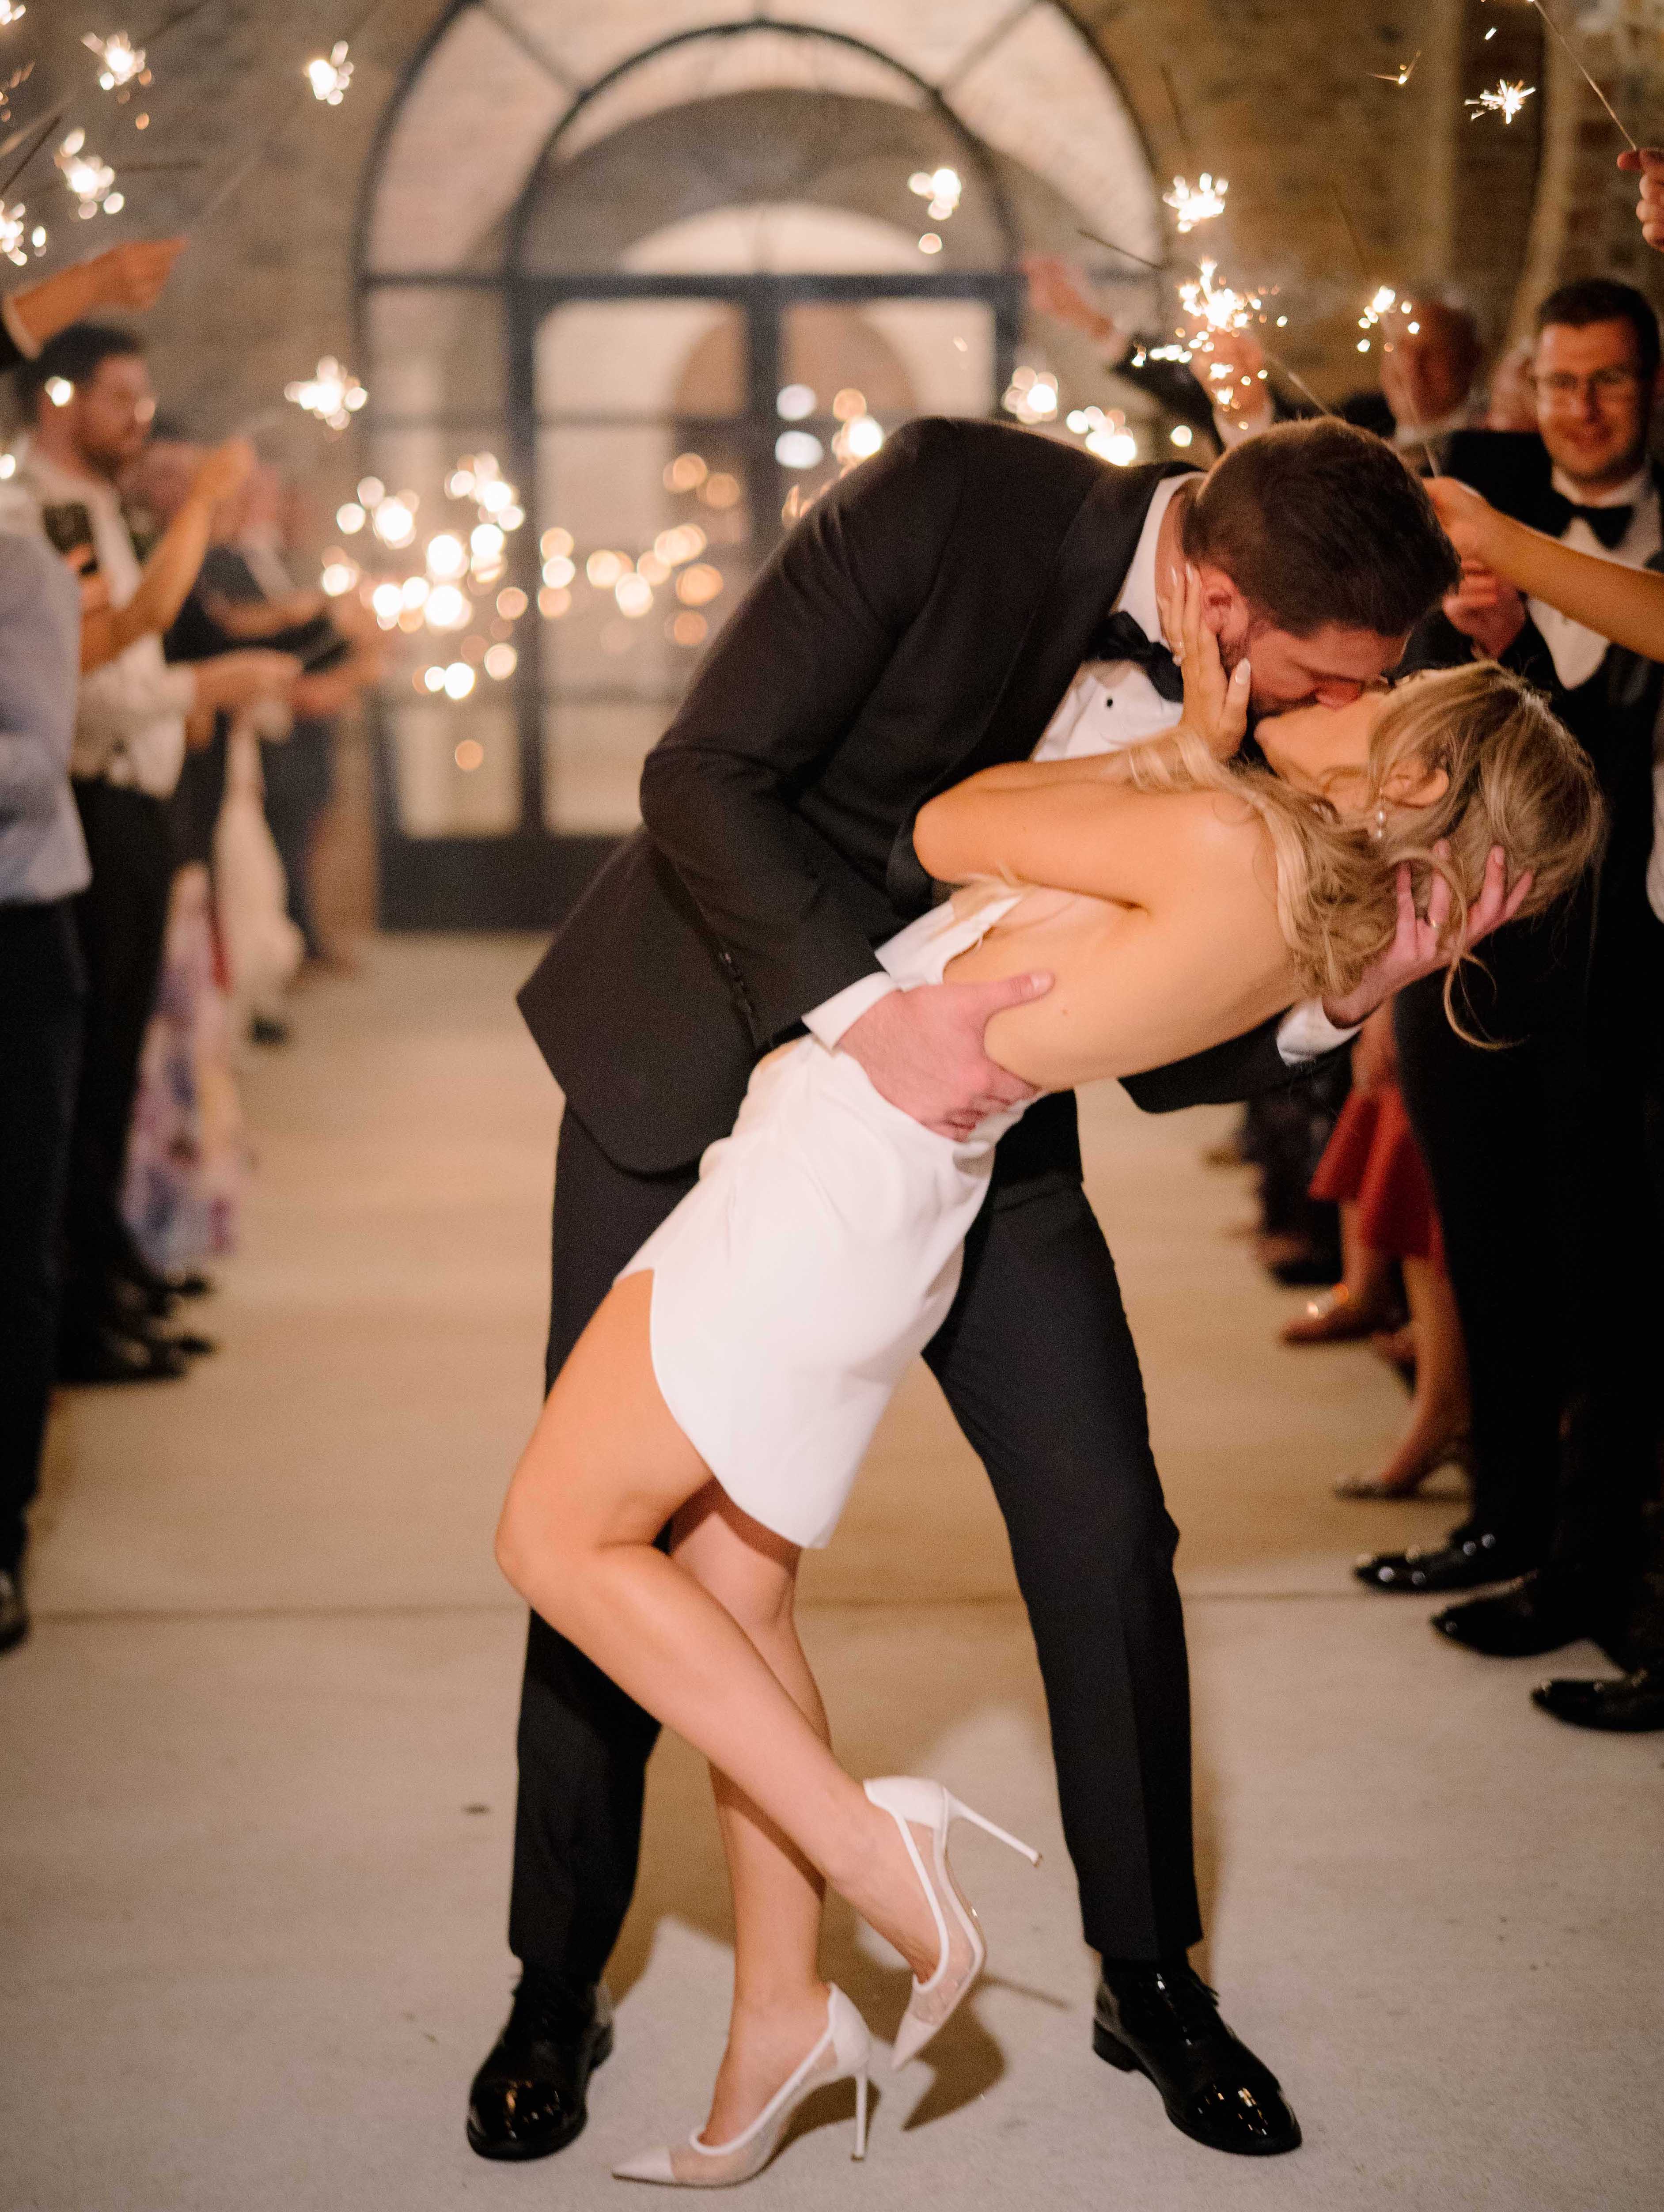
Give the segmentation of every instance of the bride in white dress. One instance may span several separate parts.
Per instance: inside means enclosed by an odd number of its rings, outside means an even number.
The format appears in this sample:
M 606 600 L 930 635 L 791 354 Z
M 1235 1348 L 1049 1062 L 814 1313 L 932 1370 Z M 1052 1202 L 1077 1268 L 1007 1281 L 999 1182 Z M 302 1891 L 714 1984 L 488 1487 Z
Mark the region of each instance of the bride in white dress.
M 804 1037 L 760 1062 L 732 1134 L 707 1152 L 699 1183 L 624 1269 L 559 1376 L 511 1486 L 497 1540 L 501 1567 L 528 1601 L 644 1707 L 708 1757 L 735 1899 L 734 2014 L 709 2116 L 689 2138 L 616 2169 L 622 2178 L 701 2187 L 745 2180 L 768 2163 L 802 2098 L 841 2077 L 857 2081 L 857 2155 L 865 2148 L 867 2033 L 853 2007 L 817 1972 L 822 1897 L 829 1882 L 908 1960 L 915 1982 L 893 2053 L 899 2066 L 940 2027 L 981 1971 L 982 1937 L 946 1866 L 947 1830 L 966 1810 L 938 1784 L 905 1777 L 861 1784 L 840 1767 L 791 1613 L 799 1550 L 829 1540 L 888 1395 L 952 1304 L 964 1237 L 987 1190 L 993 1147 L 1020 1108 L 957 1141 L 928 1131 L 882 1097 L 854 1060 Z M 993 768 L 929 803 L 917 819 L 915 849 L 937 879 L 966 886 L 878 951 L 902 986 L 1029 974 L 1032 995 L 989 1025 L 990 1055 L 1043 1091 L 1157 1066 L 1245 1032 L 1305 994 L 1343 994 L 1390 944 L 1412 939 L 1453 959 L 1492 921 L 1544 907 L 1576 881 L 1596 847 L 1600 806 L 1588 763 L 1535 694 L 1490 663 L 1375 689 L 1346 709 L 1303 708 L 1259 725 L 1271 772 L 1227 766 L 1246 726 L 1247 668 L 1227 683 L 1192 579 L 1167 629 L 1184 637 L 1185 720 L 1173 734 L 1120 757 Z

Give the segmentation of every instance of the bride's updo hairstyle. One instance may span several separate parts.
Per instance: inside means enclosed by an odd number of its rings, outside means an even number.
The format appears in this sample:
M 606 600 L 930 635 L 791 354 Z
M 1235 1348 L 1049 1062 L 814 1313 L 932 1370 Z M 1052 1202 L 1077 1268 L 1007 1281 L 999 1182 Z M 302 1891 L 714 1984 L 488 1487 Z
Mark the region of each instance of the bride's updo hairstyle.
M 1303 793 L 1266 771 L 1222 763 L 1185 726 L 1126 755 L 1133 782 L 1146 790 L 1213 789 L 1236 793 L 1261 816 L 1274 849 L 1279 922 L 1305 988 L 1313 996 L 1345 997 L 1392 943 L 1397 926 L 1398 870 L 1409 865 L 1417 912 L 1425 915 L 1434 875 L 1442 876 L 1451 892 L 1447 943 L 1460 942 L 1495 846 L 1506 854 L 1509 883 L 1527 870 L 1533 878 L 1521 915 L 1543 912 L 1573 887 L 1596 855 L 1603 830 L 1603 804 L 1590 762 L 1536 690 L 1492 661 L 1428 674 L 1401 687 L 1377 719 L 1365 770 L 1345 775 L 1345 803 Z M 1396 805 L 1388 793 L 1418 788 L 1442 770 L 1447 787 L 1430 805 Z M 1453 1006 L 1458 963 L 1447 972 L 1444 1005 L 1453 1026 L 1467 1036 Z

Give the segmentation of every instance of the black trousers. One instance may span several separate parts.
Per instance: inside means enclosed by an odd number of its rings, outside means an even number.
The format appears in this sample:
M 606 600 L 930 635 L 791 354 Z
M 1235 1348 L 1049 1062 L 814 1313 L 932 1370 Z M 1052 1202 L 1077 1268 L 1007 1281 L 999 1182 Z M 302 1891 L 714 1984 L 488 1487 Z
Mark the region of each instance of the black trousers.
M 34 1495 L 54 1366 L 60 1283 L 62 1213 L 81 1053 L 85 980 L 70 900 L 0 908 L 0 1571 L 11 1571 L 25 1548 L 27 1510 Z
M 1077 1869 L 1087 1943 L 1110 1957 L 1152 1960 L 1185 1949 L 1200 1936 L 1192 1851 L 1188 1683 L 1182 1614 L 1171 1567 L 1177 1533 L 1166 1512 L 1149 1443 L 1144 1390 L 1110 1255 L 1081 1188 L 1071 1098 L 1036 1106 L 997 1155 L 993 1188 L 968 1242 L 960 1294 L 926 1356 L 995 1487 L 1034 1632 L 1047 1694 L 1066 1840 Z M 646 1763 L 658 1726 L 564 1638 L 532 1616 L 519 1730 L 519 1790 L 508 1941 L 523 1963 L 588 1981 L 598 1979 L 616 1942 L 636 1879 Z M 561 1133 L 556 1174 L 549 1373 L 552 1378 L 619 1270 L 693 1183 L 693 1170 L 650 1178 L 621 1171 L 569 1111 Z M 1044 1115 L 1074 1165 L 1035 1171 L 1031 1127 Z
M 144 1033 L 155 1002 L 174 865 L 174 849 L 167 808 L 162 800 L 98 780 L 77 780 L 74 787 L 93 869 L 92 883 L 75 901 L 76 924 L 87 975 L 85 1041 L 73 1136 L 65 1218 L 68 1257 L 63 1322 L 66 1334 L 94 1327 L 103 1316 L 108 1277 L 135 1264 L 135 1249 L 121 1212 L 120 1195 Z
M 1473 1395 L 1475 1519 L 1531 1560 L 1615 1561 L 1632 1537 L 1647 1483 L 1646 1379 L 1656 1358 L 1648 1345 L 1643 1303 L 1614 1285 L 1635 1282 L 1646 1188 L 1642 1116 L 1592 1048 L 1589 1013 L 1592 917 L 1587 900 L 1499 934 L 1457 1000 L 1467 1025 L 1503 1046 L 1491 1050 L 1463 1041 L 1445 1019 L 1441 975 L 1400 992 L 1394 1011 L 1403 1090 L 1439 1205 L 1449 1274 L 1466 1336 Z

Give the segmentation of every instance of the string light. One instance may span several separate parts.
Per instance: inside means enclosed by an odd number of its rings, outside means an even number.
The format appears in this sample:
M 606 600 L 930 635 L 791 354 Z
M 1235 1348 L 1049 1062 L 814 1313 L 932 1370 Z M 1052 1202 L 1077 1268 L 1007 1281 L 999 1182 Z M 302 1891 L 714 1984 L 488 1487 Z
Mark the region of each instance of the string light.
M 349 88 L 354 72 L 346 40 L 337 41 L 327 57 L 313 57 L 304 64 L 304 71 L 315 99 L 325 104 L 340 106 Z
M 346 428 L 353 414 L 367 404 L 369 395 L 366 387 L 333 356 L 324 356 L 319 362 L 313 378 L 290 382 L 284 386 L 284 398 L 338 433 Z
M 1171 191 L 1163 195 L 1163 204 L 1175 212 L 1179 234 L 1185 234 L 1201 223 L 1224 214 L 1229 187 L 1227 180 L 1203 172 L 1193 189 L 1184 176 L 1175 177 Z
M 1463 104 L 1471 110 L 1470 121 L 1477 121 L 1486 113 L 1499 113 L 1505 125 L 1509 125 L 1522 110 L 1527 100 L 1533 95 L 1536 88 L 1500 79 L 1495 90 L 1483 90 L 1476 98 L 1467 100 Z

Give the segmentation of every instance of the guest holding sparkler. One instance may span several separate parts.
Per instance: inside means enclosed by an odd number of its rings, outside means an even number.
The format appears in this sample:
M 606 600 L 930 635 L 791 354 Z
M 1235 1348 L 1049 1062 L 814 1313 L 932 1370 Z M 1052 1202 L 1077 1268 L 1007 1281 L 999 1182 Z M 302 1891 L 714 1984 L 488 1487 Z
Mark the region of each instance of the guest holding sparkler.
M 1405 1091 L 1438 1193 L 1451 1279 L 1467 1335 L 1473 1388 L 1475 1495 L 1473 1516 L 1436 1548 L 1365 1559 L 1357 1571 L 1370 1587 L 1439 1593 L 1518 1577 L 1503 1593 L 1446 1610 L 1435 1625 L 1470 1650 L 1527 1656 L 1590 1635 L 1622 1656 L 1631 1650 L 1632 1584 L 1646 1498 L 1654 1485 L 1655 1317 L 1645 1292 L 1657 1251 L 1644 1152 L 1647 1096 L 1656 1085 L 1661 894 L 1649 882 L 1655 835 L 1654 736 L 1664 694 L 1664 672 L 1561 610 L 1555 576 L 1528 557 L 1516 570 L 1530 599 L 1490 562 L 1497 544 L 1463 523 L 1464 584 L 1446 603 L 1442 635 L 1424 634 L 1419 657 L 1502 656 L 1536 671 L 1600 773 L 1612 825 L 1595 904 L 1568 916 L 1564 930 L 1504 932 L 1470 1003 L 1479 1030 L 1512 1049 L 1486 1052 L 1441 1036 L 1418 986 L 1400 995 L 1397 1029 Z M 1579 553 L 1601 571 L 1615 606 L 1652 582 L 1625 573 L 1661 559 L 1664 473 L 1648 459 L 1648 437 L 1661 385 L 1659 327 L 1649 302 L 1629 286 L 1591 280 L 1561 289 L 1539 310 L 1535 363 L 1538 434 L 1474 433 L 1454 443 L 1450 467 L 1559 545 L 1517 530 L 1502 554 L 1537 544 L 1563 564 Z M 1464 496 L 1450 486 L 1441 501 L 1454 515 Z

